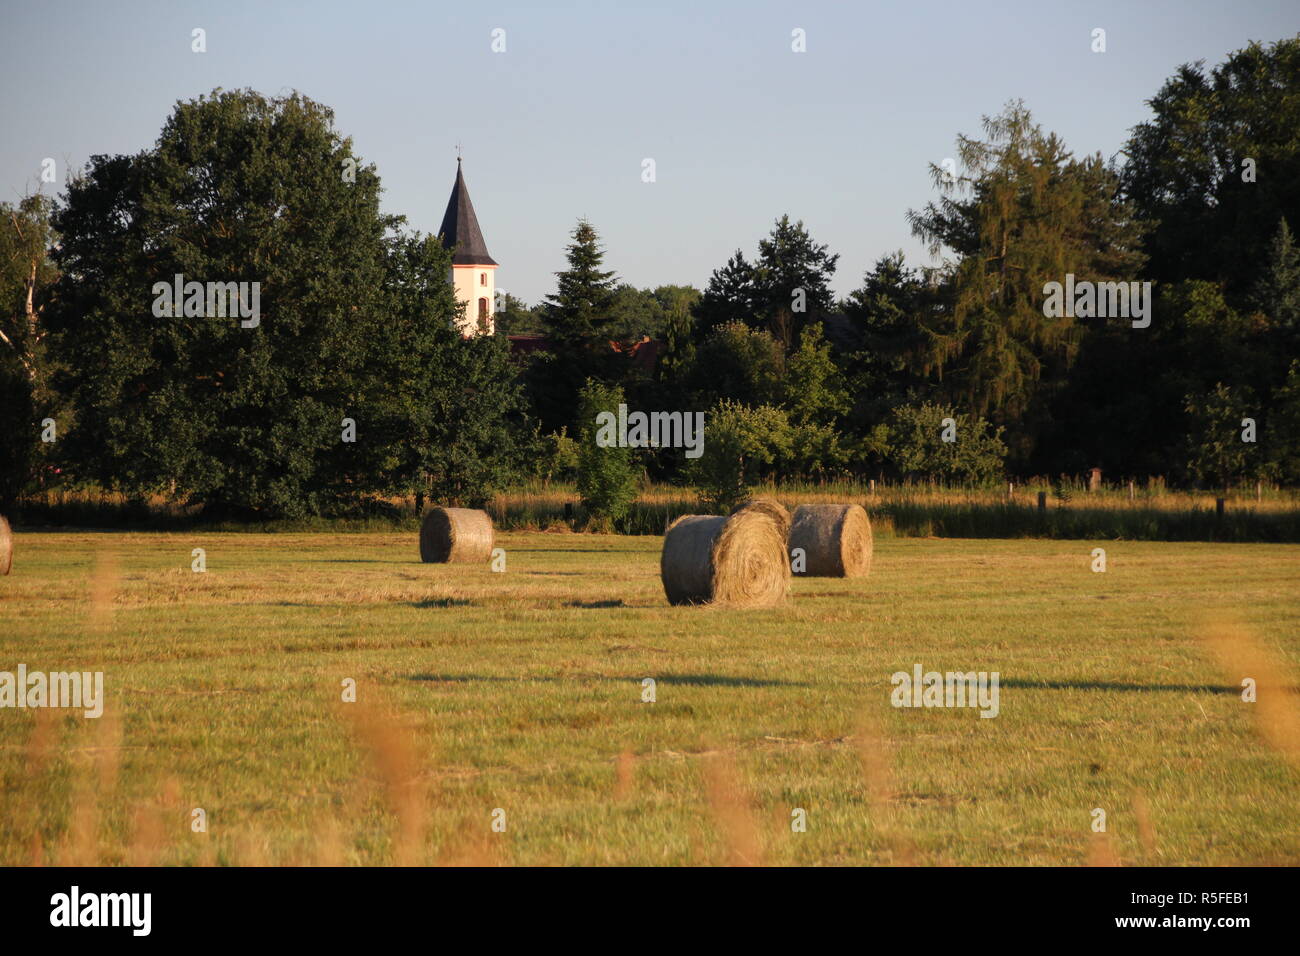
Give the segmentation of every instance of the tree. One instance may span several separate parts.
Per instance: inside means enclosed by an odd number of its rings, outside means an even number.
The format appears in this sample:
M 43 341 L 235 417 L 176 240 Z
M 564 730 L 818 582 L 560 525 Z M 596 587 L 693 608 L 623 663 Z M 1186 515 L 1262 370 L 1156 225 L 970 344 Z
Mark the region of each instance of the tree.
M 589 380 L 580 392 L 578 436 L 578 491 L 582 501 L 593 517 L 596 527 L 608 528 L 623 518 L 636 498 L 638 471 L 633 461 L 633 449 L 598 440 L 601 431 L 599 418 L 605 414 L 618 418 L 618 406 L 625 400 L 621 388 Z
M 700 293 L 692 287 L 662 286 L 655 290 L 656 298 L 660 300 L 664 311 L 664 348 L 656 368 L 656 376 L 660 382 L 671 382 L 693 363 L 695 354 L 693 308 L 700 299 Z
M 923 332 L 928 320 L 925 313 L 937 305 L 937 296 L 932 284 L 925 281 L 919 270 L 907 267 L 902 250 L 879 258 L 871 270 L 864 274 L 863 285 L 851 293 L 841 306 L 842 313 L 857 342 L 843 359 L 844 371 L 854 402 L 849 419 L 859 431 L 882 422 L 891 409 L 933 388 L 916 370 L 922 364 L 927 342 Z
M 1273 325 L 1283 333 L 1287 340 L 1293 340 L 1300 332 L 1300 249 L 1295 244 L 1287 220 L 1282 218 L 1268 247 L 1265 266 L 1253 292 L 1253 304 L 1267 315 Z
M 1257 401 L 1253 390 L 1247 386 L 1233 387 L 1217 382 L 1210 393 L 1189 394 L 1184 401 L 1191 420 L 1187 447 L 1189 469 L 1195 478 L 1226 490 L 1232 481 L 1252 476 L 1263 462 L 1259 441 L 1248 442 L 1243 439 L 1243 418 L 1256 418 Z
M 932 165 L 932 175 L 942 197 L 908 216 L 915 234 L 929 242 L 934 255 L 946 248 L 957 254 L 947 269 L 944 308 L 923 312 L 925 344 L 920 371 L 939 376 L 946 397 L 1015 429 L 1017 459 L 1029 458 L 1038 435 L 1048 426 L 1042 416 L 1065 381 L 1084 332 L 1072 317 L 1044 315 L 1043 291 L 1046 281 L 1064 282 L 1067 272 L 1082 280 L 1130 279 L 1143 264 L 1139 244 L 1144 228 L 1127 205 L 1117 199 L 1118 174 L 1097 156 L 1075 161 L 1056 134 L 1045 134 L 1018 101 L 997 117 L 984 117 L 985 140 L 958 136 L 959 176 Z
M 703 341 L 716 329 L 734 322 L 740 322 L 751 327 L 758 327 L 761 323 L 761 309 L 756 300 L 755 269 L 745 258 L 743 252 L 739 248 L 722 268 L 715 270 L 693 310 L 695 332 L 698 340 Z
M 797 425 L 815 424 L 829 426 L 847 412 L 850 406 L 850 399 L 843 377 L 831 356 L 830 346 L 825 340 L 820 323 L 806 327 L 798 348 L 788 357 L 782 383 L 782 405 L 788 410 L 792 422 Z
M 759 242 L 758 256 L 752 265 L 739 249 L 723 268 L 714 272 L 695 310 L 698 336 L 708 336 L 716 327 L 738 321 L 770 333 L 788 350 L 795 346 L 805 325 L 823 318 L 835 307 L 830 286 L 839 257 L 829 253 L 827 245 L 815 243 L 801 221 L 793 223 L 784 214 L 775 224 L 770 234 Z
M 1292 484 L 1300 483 L 1300 358 L 1291 362 L 1285 382 L 1276 393 L 1270 406 L 1272 410 L 1271 421 L 1267 434 L 1260 436 L 1261 444 L 1266 443 L 1266 452 L 1269 462 L 1269 471 L 1282 481 Z
M 614 272 L 602 270 L 604 255 L 596 230 L 586 219 L 581 219 L 571 234 L 572 241 L 567 248 L 568 269 L 557 273 L 557 291 L 547 298 L 542 310 L 549 337 L 558 348 L 567 351 L 580 351 L 605 348 L 616 319 L 613 313 L 616 283 Z
M 0 509 L 7 510 L 33 478 L 46 457 L 38 423 L 44 417 L 62 418 L 49 387 L 50 371 L 44 345 L 45 331 L 42 318 L 57 271 L 48 253 L 56 241 L 50 219 L 53 205 L 49 198 L 38 194 L 26 197 L 16 204 L 0 203 Z
M 910 405 L 896 409 L 890 421 L 890 456 L 898 472 L 904 476 L 974 485 L 987 484 L 1002 477 L 1007 448 L 1001 439 L 1002 429 L 994 427 L 984 419 L 931 403 L 918 406 Z M 946 442 L 945 434 L 954 440 Z
M 587 378 L 613 384 L 623 379 L 627 364 L 625 357 L 611 348 L 611 335 L 614 329 L 615 273 L 601 269 L 604 257 L 595 228 L 583 218 L 574 228 L 567 253 L 569 269 L 557 273 L 557 290 L 539 307 L 549 341 L 549 353 L 537 357 L 528 368 L 528 389 L 535 413 L 546 430 L 553 431 L 573 425 L 580 392 Z
M 754 484 L 766 473 L 786 459 L 792 452 L 793 434 L 786 411 L 772 406 L 748 407 L 729 400 L 722 400 L 706 414 L 705 442 L 700 457 L 689 461 L 686 467 L 686 479 L 698 492 L 703 503 L 724 513 L 749 498 Z
M 1202 62 L 1182 65 L 1149 102 L 1154 118 L 1135 127 L 1125 149 L 1128 158 L 1122 173 L 1122 194 L 1134 205 L 1137 217 L 1157 223 L 1146 242 L 1150 278 L 1162 283 L 1186 279 L 1225 282 L 1230 301 L 1249 292 L 1258 274 L 1258 256 L 1280 217 L 1300 223 L 1300 36 L 1265 45 L 1253 42 L 1207 73 Z
M 781 398 L 781 379 L 784 372 L 784 355 L 778 342 L 766 331 L 753 329 L 739 322 L 732 322 L 718 328 L 696 349 L 693 362 L 683 373 L 683 386 L 692 397 L 697 408 L 710 407 L 723 398 L 747 405 L 777 404 Z
M 370 405 L 366 415 L 378 470 L 367 477 L 367 486 L 422 497 L 428 492 L 437 503 L 480 507 L 522 470 L 523 462 L 535 452 L 534 443 L 523 438 L 529 431 L 522 388 L 504 336 L 461 336 L 446 318 L 461 308 L 447 279 L 451 256 L 434 236 L 397 236 L 390 245 L 386 275 L 386 314 L 395 334 L 383 340 L 389 351 L 382 356 L 383 378 L 370 378 L 366 393 Z
M 501 307 L 495 314 L 495 325 L 498 335 L 505 335 L 529 333 L 537 334 L 545 332 L 545 326 L 537 310 L 528 307 L 525 302 L 508 293 L 503 293 Z
M 542 454 L 536 461 L 534 473 L 548 483 L 552 480 L 571 480 L 576 478 L 579 463 L 578 446 L 577 442 L 567 434 L 567 428 L 542 436 Z
M 70 182 L 54 222 L 62 240 L 55 259 L 63 271 L 47 320 L 61 367 L 60 386 L 76 404 L 78 419 L 68 438 L 79 473 L 136 496 L 167 489 L 214 512 L 294 517 L 352 508 L 367 492 L 412 486 L 428 475 L 438 496 L 479 502 L 498 462 L 481 456 L 505 436 L 503 421 L 512 414 L 504 347 L 489 340 L 460 343 L 449 332 L 458 307 L 446 286 L 447 261 L 428 238 L 400 236 L 400 219 L 379 213 L 379 178 L 334 128 L 332 112 L 298 93 L 270 99 L 252 91 L 219 92 L 177 105 L 153 148 L 134 156 L 93 156 L 85 172 Z M 199 292 L 173 311 L 169 293 L 178 274 Z M 245 283 L 236 304 L 214 283 Z M 213 313 L 214 300 L 228 309 L 240 304 L 248 314 Z

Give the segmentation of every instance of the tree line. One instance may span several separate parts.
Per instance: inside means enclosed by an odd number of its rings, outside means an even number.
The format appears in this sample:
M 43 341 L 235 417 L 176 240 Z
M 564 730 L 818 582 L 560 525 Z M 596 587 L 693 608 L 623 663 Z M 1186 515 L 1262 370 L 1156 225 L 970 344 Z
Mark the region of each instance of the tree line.
M 42 486 L 92 484 L 138 497 L 162 493 L 216 514 L 300 516 L 381 508 L 384 496 L 402 495 L 475 505 L 526 476 L 577 478 L 585 498 L 613 521 L 641 476 L 691 485 L 718 507 L 742 498 L 756 480 L 897 475 L 979 485 L 1014 475 L 1069 475 L 1100 466 L 1108 475 L 1218 485 L 1248 478 L 1300 482 L 1300 257 L 1291 228 L 1300 218 L 1300 37 L 1238 50 L 1216 67 L 1184 65 L 1149 101 L 1153 117 L 1136 127 L 1118 157 L 1077 156 L 1019 102 L 1009 103 L 931 169 L 936 197 L 906 215 L 933 262 L 911 265 L 901 252 L 881 256 L 843 300 L 831 292 L 840 258 L 785 214 L 750 254 L 738 249 L 701 290 L 671 284 L 643 291 L 617 280 L 592 222 L 577 223 L 552 295 L 533 308 L 507 295 L 498 312 L 499 335 L 461 339 L 442 243 L 379 211 L 380 178 L 335 127 L 331 110 L 298 94 L 269 98 L 252 91 L 219 91 L 177 105 L 153 146 L 132 156 L 93 156 L 56 201 L 40 195 L 4 206 L 0 250 L 0 505 Z M 706 412 L 705 454 L 691 461 L 673 448 L 592 448 L 594 413 L 623 404 L 636 408 Z M 152 287 L 183 280 L 258 283 L 261 317 L 254 327 L 201 315 L 154 316 Z M 1069 276 L 1078 283 L 1151 282 L 1151 323 L 1139 329 L 1127 316 L 1083 317 L 1044 309 L 1044 288 Z M 512 358 L 505 332 L 543 332 L 548 349 Z M 658 344 L 654 365 L 636 360 L 631 344 L 647 336 Z

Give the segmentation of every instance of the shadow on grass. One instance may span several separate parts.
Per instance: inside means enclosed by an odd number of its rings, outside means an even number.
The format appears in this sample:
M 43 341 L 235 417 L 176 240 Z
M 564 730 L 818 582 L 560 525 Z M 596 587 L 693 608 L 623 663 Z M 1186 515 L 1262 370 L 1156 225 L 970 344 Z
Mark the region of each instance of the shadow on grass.
M 564 606 L 569 608 L 590 609 L 602 609 L 622 607 L 629 607 L 622 599 L 611 599 L 613 600 L 593 601 L 574 601 L 566 602 Z
M 626 554 L 631 552 L 621 549 L 597 548 L 516 548 L 510 548 L 510 553 L 539 553 L 543 554 L 556 553 L 585 553 L 608 554 Z
M 1033 690 L 1087 690 L 1136 692 L 1153 691 L 1196 693 L 1206 693 L 1240 695 L 1242 687 L 1202 684 L 1139 684 L 1119 682 L 1091 681 L 1039 681 L 1019 679 L 1002 679 L 999 686 Z M 1293 687 L 1288 689 L 1293 693 L 1300 692 L 1300 688 Z
M 409 606 L 417 608 L 438 608 L 461 607 L 473 606 L 473 602 L 469 599 L 453 598 L 434 598 L 422 601 L 414 602 L 407 602 Z
M 436 674 L 424 673 L 414 675 L 408 679 L 415 681 L 446 683 L 567 683 L 586 681 L 597 681 L 639 685 L 644 676 L 574 675 L 570 677 L 550 676 L 511 676 L 468 674 Z M 657 684 L 711 687 L 804 687 L 811 686 L 804 682 L 753 678 L 708 674 L 659 674 L 653 676 Z

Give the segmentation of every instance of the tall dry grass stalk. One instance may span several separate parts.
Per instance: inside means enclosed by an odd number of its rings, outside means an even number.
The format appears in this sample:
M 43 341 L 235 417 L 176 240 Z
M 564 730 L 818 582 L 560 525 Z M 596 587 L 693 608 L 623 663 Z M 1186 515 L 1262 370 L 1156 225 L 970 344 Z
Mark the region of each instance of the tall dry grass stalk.
M 1089 842 L 1087 856 L 1087 867 L 1120 867 L 1122 863 L 1113 848 L 1109 833 L 1093 831 Z
M 915 865 L 917 853 L 914 843 L 903 826 L 899 809 L 894 775 L 892 750 L 876 719 L 870 714 L 864 713 L 859 717 L 857 729 L 852 738 L 862 770 L 870 816 L 876 831 L 880 833 L 891 857 L 890 864 L 908 866 Z
M 1151 812 L 1147 801 L 1142 793 L 1136 792 L 1133 796 L 1133 805 L 1140 842 L 1148 858 L 1156 857 L 1158 853 L 1155 830 L 1151 820 Z
M 635 768 L 635 758 L 631 751 L 624 749 L 616 759 L 615 770 L 614 800 L 620 802 L 627 800 L 631 794 L 634 782 Z
M 113 609 L 121 579 L 120 556 L 115 552 L 101 549 L 96 552 L 88 583 L 88 594 L 86 628 L 88 635 L 98 637 L 104 635 L 111 630 Z
M 84 867 L 100 865 L 104 862 L 99 849 L 99 831 L 101 820 L 101 801 L 111 802 L 116 789 L 122 750 L 122 727 L 119 711 L 105 702 L 104 712 L 90 730 L 92 745 L 75 752 L 79 766 L 74 773 L 71 797 L 71 820 L 58 854 L 60 865 Z
M 702 758 L 708 800 L 712 814 L 727 851 L 729 864 L 733 866 L 764 866 L 763 850 L 749 795 L 742 784 L 731 756 L 724 750 Z
M 35 710 L 32 730 L 25 747 L 23 780 L 33 783 L 40 780 L 50 763 L 54 748 L 57 731 L 54 712 L 46 707 Z M 22 800 L 24 795 L 20 789 L 8 795 L 5 803 L 6 813 L 21 821 L 24 829 L 30 829 L 32 835 L 29 853 L 29 863 L 34 866 L 44 866 L 46 861 L 45 847 L 40 830 L 40 807 L 34 799 Z
M 1300 699 L 1293 684 L 1293 672 L 1289 672 L 1277 655 L 1243 625 L 1225 612 L 1215 612 L 1204 617 L 1200 625 L 1202 638 L 1219 667 L 1239 690 L 1247 677 L 1255 680 L 1256 702 L 1241 704 L 1252 709 L 1255 728 L 1265 742 L 1294 767 L 1300 768 Z
M 175 777 L 167 778 L 156 798 L 139 803 L 133 815 L 131 840 L 127 849 L 127 864 L 131 866 L 156 866 L 160 864 L 168 843 L 167 834 L 180 825 L 179 802 L 179 784 Z
M 393 834 L 393 863 L 398 866 L 415 866 L 423 863 L 428 799 L 427 788 L 420 774 L 421 764 L 413 734 L 395 714 L 374 701 L 379 692 L 375 687 L 358 687 L 357 702 L 341 705 L 353 728 L 354 734 L 366 751 L 378 775 L 383 796 L 396 822 Z

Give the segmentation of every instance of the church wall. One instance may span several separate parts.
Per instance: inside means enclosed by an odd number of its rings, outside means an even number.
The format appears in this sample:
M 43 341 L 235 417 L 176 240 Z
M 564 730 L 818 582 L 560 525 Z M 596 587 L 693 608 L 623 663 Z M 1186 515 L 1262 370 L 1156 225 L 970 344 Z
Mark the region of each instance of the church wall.
M 490 334 L 495 331 L 495 266 L 458 266 L 452 268 L 452 281 L 457 300 L 466 303 L 465 317 L 461 326 L 462 334 L 469 335 L 478 331 L 477 324 L 478 300 L 485 297 L 487 301 L 488 327 L 486 331 Z M 482 284 L 479 278 L 486 274 L 486 285 Z

